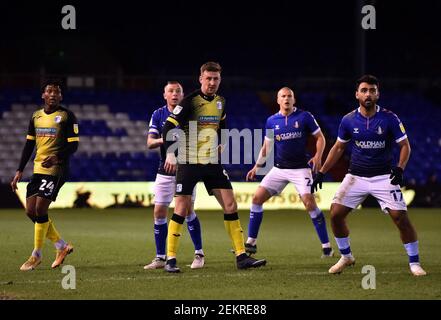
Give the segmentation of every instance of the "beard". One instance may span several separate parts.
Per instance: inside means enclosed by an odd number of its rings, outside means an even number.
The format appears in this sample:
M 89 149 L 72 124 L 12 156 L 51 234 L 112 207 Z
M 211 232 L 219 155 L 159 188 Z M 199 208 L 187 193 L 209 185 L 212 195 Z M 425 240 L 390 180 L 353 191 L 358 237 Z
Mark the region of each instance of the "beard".
M 366 108 L 366 109 L 370 109 L 374 107 L 375 107 L 376 103 L 376 100 L 374 99 L 368 99 L 360 102 L 362 106 Z

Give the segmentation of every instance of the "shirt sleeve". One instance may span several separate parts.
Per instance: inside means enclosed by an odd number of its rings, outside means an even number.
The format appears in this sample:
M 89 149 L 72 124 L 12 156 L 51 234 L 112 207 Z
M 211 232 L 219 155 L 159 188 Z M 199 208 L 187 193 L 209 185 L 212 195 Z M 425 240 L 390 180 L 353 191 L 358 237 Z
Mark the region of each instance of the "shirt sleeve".
M 79 140 L 79 127 L 77 119 L 73 112 L 68 112 L 68 115 L 66 123 L 66 132 L 67 142 L 78 142 Z
M 181 104 L 176 106 L 173 111 L 167 119 L 170 122 L 177 126 L 183 127 L 183 126 L 188 120 L 190 116 L 191 112 L 191 98 L 186 99 L 185 97 L 184 99 L 181 103 Z
M 349 125 L 349 123 L 346 117 L 344 117 L 341 122 L 338 131 L 338 135 L 337 140 L 341 142 L 346 143 L 350 141 L 351 139 L 351 131 Z
M 274 139 L 274 133 L 272 123 L 272 122 L 269 117 L 266 122 L 266 124 L 265 129 L 266 127 L 265 139 L 272 140 Z
M 391 118 L 391 126 L 392 134 L 394 138 L 396 143 L 398 143 L 407 138 L 406 130 L 405 130 L 404 126 L 400 120 L 397 115 L 393 114 L 393 115 Z
M 34 119 L 32 116 L 32 120 L 31 118 L 29 125 L 26 139 L 29 140 L 36 140 L 36 136 L 34 123 Z
M 321 131 L 321 129 L 313 115 L 311 113 L 307 112 L 306 121 L 306 127 L 312 135 L 314 135 Z
M 225 121 L 227 116 L 226 113 L 225 108 L 222 113 L 220 121 Z
M 156 111 L 154 111 L 150 120 L 149 125 L 148 132 L 149 136 L 151 134 L 156 136 L 160 136 L 161 135 L 160 128 L 161 128 L 160 124 L 159 113 Z

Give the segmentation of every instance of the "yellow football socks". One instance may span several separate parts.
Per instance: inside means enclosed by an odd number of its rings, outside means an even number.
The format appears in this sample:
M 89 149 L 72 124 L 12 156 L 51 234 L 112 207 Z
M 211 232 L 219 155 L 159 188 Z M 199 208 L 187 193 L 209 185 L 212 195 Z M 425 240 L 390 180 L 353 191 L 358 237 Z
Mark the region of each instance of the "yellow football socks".
M 224 214 L 224 225 L 227 232 L 229 236 L 232 241 L 233 248 L 235 252 L 236 256 L 245 253 L 243 231 L 241 227 L 240 221 L 237 212 L 232 214 Z
M 47 234 L 46 237 L 51 241 L 54 243 L 60 240 L 62 238 L 56 229 L 54 224 L 52 220 L 50 218 L 49 220 L 49 226 L 47 230 Z
M 49 226 L 49 221 L 41 223 L 37 222 L 36 222 L 34 226 L 34 251 L 39 251 L 40 253 L 43 246 Z
M 179 241 L 182 233 L 183 223 L 185 219 L 186 218 L 180 216 L 175 213 L 172 217 L 169 223 L 168 229 L 167 246 L 167 257 L 170 258 L 176 258 L 177 252 L 179 245 Z

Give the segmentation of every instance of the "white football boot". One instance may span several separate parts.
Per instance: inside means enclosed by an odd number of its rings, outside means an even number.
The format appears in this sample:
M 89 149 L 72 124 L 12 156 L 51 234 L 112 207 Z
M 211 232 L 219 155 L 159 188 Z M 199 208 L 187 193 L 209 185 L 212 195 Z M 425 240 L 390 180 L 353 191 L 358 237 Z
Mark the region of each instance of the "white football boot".
M 190 269 L 198 269 L 203 268 L 204 264 L 204 255 L 200 254 L 195 254 L 194 260 L 193 261 L 190 267 L 192 268 Z
M 423 269 L 419 263 L 414 263 L 410 264 L 410 269 L 411 273 L 415 276 L 425 276 L 427 274 L 425 270 Z
M 346 267 L 355 265 L 355 258 L 351 257 L 349 257 L 341 256 L 341 257 L 337 263 L 331 267 L 328 271 L 331 274 L 340 274 Z
M 144 266 L 145 271 L 146 270 L 153 269 L 161 269 L 165 267 L 166 261 L 166 260 L 159 257 L 155 257 L 150 264 Z

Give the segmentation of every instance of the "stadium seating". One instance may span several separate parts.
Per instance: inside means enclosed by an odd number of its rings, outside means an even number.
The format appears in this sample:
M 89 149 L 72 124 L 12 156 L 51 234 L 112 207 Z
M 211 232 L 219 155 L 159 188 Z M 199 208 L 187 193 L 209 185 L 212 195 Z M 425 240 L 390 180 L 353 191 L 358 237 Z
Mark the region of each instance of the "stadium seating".
M 80 90 L 72 90 L 64 94 L 69 103 L 65 106 L 73 111 L 79 120 L 81 141 L 78 152 L 71 159 L 71 181 L 137 181 L 154 180 L 159 159 L 158 150 L 147 150 L 146 139 L 148 122 L 153 110 L 165 104 L 162 95 L 143 92 L 95 92 Z M 438 121 L 441 117 L 441 109 L 416 93 L 390 92 L 381 96 L 380 105 L 396 112 L 404 123 L 411 141 L 412 153 L 406 173 L 406 179 L 413 179 L 422 184 L 431 172 L 441 173 L 441 164 L 438 160 L 441 153 L 441 131 L 436 130 Z M 37 109 L 41 99 L 38 92 L 22 90 L 0 91 L 0 157 L 2 165 L 0 169 L 0 178 L 3 183 L 9 182 L 17 167 L 25 140 L 27 129 L 32 112 Z M 297 97 L 300 107 L 313 112 L 328 139 L 335 139 L 342 116 L 354 108 L 354 100 L 345 93 L 335 93 L 332 97 L 332 102 L 326 94 L 322 92 L 301 92 Z M 228 128 L 246 129 L 264 129 L 266 119 L 270 114 L 270 107 L 263 104 L 257 93 L 250 91 L 243 92 L 224 92 L 227 98 Z M 232 181 L 244 181 L 247 171 L 253 166 L 250 164 L 231 164 L 226 166 Z M 28 165 L 23 175 L 28 179 L 32 172 L 32 165 Z M 415 118 L 415 110 L 418 110 L 419 117 Z

